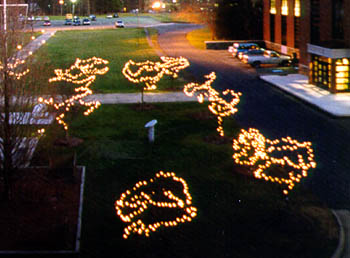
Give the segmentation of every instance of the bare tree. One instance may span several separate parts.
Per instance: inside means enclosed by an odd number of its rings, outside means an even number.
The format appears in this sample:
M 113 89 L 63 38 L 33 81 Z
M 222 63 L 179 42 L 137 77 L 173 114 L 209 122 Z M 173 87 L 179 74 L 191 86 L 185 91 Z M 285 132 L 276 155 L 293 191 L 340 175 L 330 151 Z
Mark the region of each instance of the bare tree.
M 1 29 L 0 30 L 0 111 L 0 176 L 5 200 L 11 200 L 12 192 L 11 188 L 13 175 L 18 168 L 28 165 L 29 159 L 34 149 L 38 134 L 34 125 L 42 112 L 33 112 L 33 108 L 40 91 L 42 83 L 41 75 L 43 72 L 43 68 L 39 61 L 29 57 L 26 61 L 22 47 L 29 41 L 30 37 L 29 33 L 24 31 L 23 22 L 19 18 L 21 13 L 23 13 L 23 8 L 19 6 L 6 6 L 9 1 L 4 0 L 1 7 L 0 18 Z

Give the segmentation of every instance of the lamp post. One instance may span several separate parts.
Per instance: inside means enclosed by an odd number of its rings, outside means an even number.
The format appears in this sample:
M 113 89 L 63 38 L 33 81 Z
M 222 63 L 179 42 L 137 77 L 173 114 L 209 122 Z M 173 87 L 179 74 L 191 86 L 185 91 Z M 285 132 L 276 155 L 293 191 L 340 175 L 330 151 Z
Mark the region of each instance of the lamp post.
M 62 9 L 64 2 L 64 0 L 59 0 L 59 2 L 61 10 L 61 17 L 63 14 L 63 9 Z
M 72 15 L 74 18 L 75 4 L 77 0 L 70 0 L 72 3 Z

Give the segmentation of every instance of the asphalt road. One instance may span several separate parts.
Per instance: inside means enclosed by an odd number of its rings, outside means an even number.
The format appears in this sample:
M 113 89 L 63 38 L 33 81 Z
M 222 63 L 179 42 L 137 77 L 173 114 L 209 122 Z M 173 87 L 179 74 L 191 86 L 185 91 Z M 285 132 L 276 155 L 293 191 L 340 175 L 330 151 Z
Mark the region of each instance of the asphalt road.
M 204 81 L 203 76 L 214 70 L 217 74 L 217 79 L 213 86 L 219 89 L 233 89 L 242 93 L 241 101 L 238 106 L 239 111 L 234 116 L 244 129 L 257 128 L 266 138 L 273 139 L 289 136 L 300 141 L 312 141 L 318 167 L 310 172 L 304 183 L 310 189 L 333 208 L 350 209 L 350 119 L 344 119 L 334 118 L 299 100 L 279 90 L 273 86 L 260 80 L 256 71 L 248 66 L 241 63 L 230 56 L 226 50 L 221 51 L 215 50 L 198 50 L 191 46 L 186 39 L 186 33 L 198 26 L 181 24 L 183 25 L 165 26 L 159 27 L 159 44 L 165 54 L 172 56 L 183 56 L 189 59 L 191 65 L 189 69 L 200 81 Z

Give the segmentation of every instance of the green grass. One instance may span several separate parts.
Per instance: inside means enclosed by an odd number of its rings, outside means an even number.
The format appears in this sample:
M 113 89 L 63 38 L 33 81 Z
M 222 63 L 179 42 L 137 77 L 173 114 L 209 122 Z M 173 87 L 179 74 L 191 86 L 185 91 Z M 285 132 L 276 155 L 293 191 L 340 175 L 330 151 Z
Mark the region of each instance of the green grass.
M 190 31 L 187 35 L 187 39 L 190 43 L 193 46 L 199 49 L 201 49 L 205 50 L 206 48 L 205 41 L 209 41 L 212 40 L 212 35 L 208 27 L 206 27 L 201 29 Z
M 91 88 L 95 93 L 132 92 L 139 92 L 140 86 L 129 82 L 123 75 L 121 71 L 127 61 L 131 59 L 137 62 L 142 62 L 147 60 L 160 61 L 154 50 L 149 46 L 145 36 L 144 29 L 123 29 L 119 30 L 113 29 L 101 30 L 71 31 L 57 32 L 55 36 L 49 39 L 46 45 L 39 50 L 37 56 L 42 57 L 46 57 L 51 61 L 49 65 L 56 68 L 63 69 L 67 69 L 75 62 L 76 58 L 85 59 L 95 56 L 103 58 L 109 61 L 109 71 L 106 75 L 98 76 Z M 175 88 L 183 87 L 183 82 L 181 79 L 173 80 L 165 75 L 162 80 L 158 83 L 158 90 L 169 90 L 169 85 Z M 54 76 L 53 71 L 52 74 L 45 74 L 47 79 Z
M 240 174 L 232 159 L 232 137 L 237 135 L 239 128 L 234 119 L 224 118 L 224 127 L 228 142 L 218 145 L 206 139 L 216 139 L 216 119 L 210 113 L 205 104 L 192 103 L 152 104 L 148 109 L 140 112 L 137 105 L 104 105 L 87 117 L 82 117 L 81 112 L 73 113 L 70 134 L 85 141 L 78 148 L 78 164 L 87 166 L 82 230 L 81 257 L 111 257 L 116 255 L 123 258 L 154 257 L 260 257 L 308 257 L 329 258 L 337 245 L 336 234 L 327 239 L 327 235 L 321 225 L 334 226 L 334 219 L 327 209 L 299 186 L 291 193 L 289 202 L 285 201 L 278 186 Z M 124 224 L 115 213 L 114 204 L 121 194 L 140 180 L 148 180 L 161 170 L 174 172 L 186 181 L 193 199 L 193 206 L 197 207 L 198 214 L 191 223 L 185 223 L 173 228 L 161 228 L 147 238 L 133 234 L 127 241 L 122 238 Z M 165 220 L 173 217 L 175 212 L 164 209 L 150 209 L 148 215 L 141 215 L 142 219 L 153 219 L 159 215 Z M 155 144 L 151 145 L 147 140 L 147 133 L 144 127 L 145 123 L 153 119 L 157 119 Z M 46 149 L 43 147 L 41 162 L 45 160 Z M 161 186 L 167 189 L 171 184 Z

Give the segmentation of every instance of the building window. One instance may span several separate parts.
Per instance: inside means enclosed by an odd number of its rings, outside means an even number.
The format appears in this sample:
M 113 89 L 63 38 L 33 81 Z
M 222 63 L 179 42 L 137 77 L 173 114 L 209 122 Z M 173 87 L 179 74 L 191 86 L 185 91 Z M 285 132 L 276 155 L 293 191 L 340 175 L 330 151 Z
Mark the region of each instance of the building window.
M 270 0 L 270 14 L 276 14 L 276 0 Z
M 275 16 L 274 14 L 270 14 L 270 40 L 271 42 L 275 42 Z
M 281 14 L 285 16 L 289 15 L 288 14 L 288 1 L 286 0 L 282 0 L 281 9 Z
M 335 62 L 335 76 L 336 90 L 339 91 L 344 91 L 349 90 L 350 77 L 349 75 L 350 67 L 349 63 L 350 63 L 348 58 L 344 58 L 340 59 L 337 59 Z
M 332 60 L 329 58 L 324 57 L 316 55 L 312 55 L 312 62 L 310 66 L 311 77 L 314 84 L 315 84 L 320 87 L 328 89 L 328 90 L 331 89 L 331 68 Z
M 300 8 L 300 0 L 295 0 L 294 5 L 294 16 L 296 17 L 300 17 L 301 13 Z
M 311 22 L 310 23 L 310 40 L 312 44 L 316 44 L 319 43 L 320 39 L 320 1 L 318 0 L 311 0 L 310 13 Z
M 332 3 L 332 22 L 333 26 L 332 31 L 332 37 L 335 39 L 339 39 L 343 40 L 344 38 L 344 15 L 343 0 L 333 0 Z

